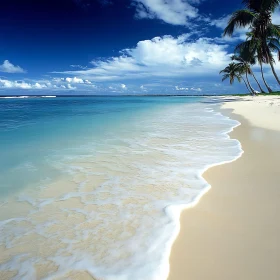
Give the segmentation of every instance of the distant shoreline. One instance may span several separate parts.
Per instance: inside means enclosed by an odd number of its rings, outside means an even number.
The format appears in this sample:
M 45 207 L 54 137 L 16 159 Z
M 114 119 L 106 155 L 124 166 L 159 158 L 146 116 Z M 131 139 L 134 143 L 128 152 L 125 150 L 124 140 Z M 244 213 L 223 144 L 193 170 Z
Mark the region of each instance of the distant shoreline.
M 60 95 L 62 94 L 54 95 L 37 95 L 39 94 L 32 95 L 34 94 L 26 95 L 0 95 L 0 98 L 23 98 L 21 99 L 28 98 L 56 98 L 77 97 L 220 97 L 241 96 L 251 96 L 248 94 L 241 94 L 235 93 L 237 94 L 203 94 L 195 95 L 179 94 L 173 95 L 175 94 L 150 94 L 144 95 L 146 94 L 141 94 L 115 95 L 85 95 L 86 94 L 80 95 L 75 95 L 77 94 L 69 95 Z M 259 94 L 259 96 L 263 96 L 280 95 L 280 92 L 273 92 L 275 93 L 265 94 Z

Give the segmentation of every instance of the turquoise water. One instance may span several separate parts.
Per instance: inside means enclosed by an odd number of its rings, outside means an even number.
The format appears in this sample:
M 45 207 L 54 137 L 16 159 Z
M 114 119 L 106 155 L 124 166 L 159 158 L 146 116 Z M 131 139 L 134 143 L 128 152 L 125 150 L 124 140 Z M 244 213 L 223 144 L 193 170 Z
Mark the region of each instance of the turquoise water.
M 239 124 L 218 112 L 219 107 L 207 98 L 175 97 L 63 97 L 51 98 L 0 99 L 0 269 L 0 279 L 84 279 L 88 277 L 110 280 L 162 280 L 167 278 L 169 270 L 169 256 L 172 244 L 179 231 L 179 219 L 181 210 L 195 204 L 210 187 L 201 175 L 209 166 L 234 160 L 242 153 L 240 143 L 226 134 Z
M 56 178 L 59 174 L 59 170 L 48 164 L 48 160 L 54 156 L 59 154 L 75 152 L 75 149 L 89 142 L 102 142 L 108 133 L 112 133 L 117 132 L 119 126 L 123 126 L 128 125 L 139 116 L 143 115 L 147 111 L 165 107 L 171 104 L 190 103 L 198 101 L 200 98 L 128 97 L 69 97 L 65 98 L 36 98 L 14 99 L 0 99 L 0 152 L 1 156 L 0 163 L 0 195 L 5 195 L 17 191 L 26 186 L 46 180 Z

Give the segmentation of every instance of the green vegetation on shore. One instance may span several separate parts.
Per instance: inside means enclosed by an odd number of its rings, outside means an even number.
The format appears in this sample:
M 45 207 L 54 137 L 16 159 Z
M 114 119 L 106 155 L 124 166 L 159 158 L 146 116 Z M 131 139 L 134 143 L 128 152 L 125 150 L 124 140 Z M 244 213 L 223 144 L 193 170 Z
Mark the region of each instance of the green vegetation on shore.
M 278 91 L 279 92 L 264 93 L 259 93 L 256 95 L 261 96 L 280 96 L 280 92 Z M 231 94 L 233 95 L 228 95 L 231 96 L 252 96 L 252 94 Z
M 280 62 L 280 25 L 276 25 L 272 23 L 272 15 L 280 4 L 280 0 L 243 0 L 244 8 L 233 13 L 230 18 L 227 26 L 224 31 L 224 36 L 232 37 L 235 30 L 241 27 L 248 28 L 248 32 L 246 34 L 247 40 L 237 45 L 235 49 L 235 54 L 231 57 L 233 62 L 232 62 L 219 73 L 223 75 L 222 81 L 229 79 L 232 85 L 236 79 L 239 82 L 243 81 L 246 86 L 248 91 L 253 95 L 256 93 L 249 80 L 249 76 L 253 77 L 258 86 L 259 90 L 262 94 L 266 94 L 266 91 L 264 90 L 255 76 L 251 66 L 257 63 L 260 65 L 260 68 L 262 79 L 268 93 L 274 95 L 279 95 L 279 92 L 273 92 L 271 88 L 268 84 L 265 78 L 263 68 L 263 64 L 269 64 L 273 74 L 278 84 L 280 85 L 280 80 L 275 70 L 274 66 L 275 62 L 274 55 L 277 54 L 277 58 Z

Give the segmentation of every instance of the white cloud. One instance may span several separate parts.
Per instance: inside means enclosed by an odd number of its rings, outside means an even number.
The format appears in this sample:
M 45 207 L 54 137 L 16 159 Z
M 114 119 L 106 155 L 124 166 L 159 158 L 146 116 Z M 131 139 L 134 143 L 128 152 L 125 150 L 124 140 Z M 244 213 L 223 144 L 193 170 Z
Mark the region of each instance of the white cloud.
M 176 86 L 175 87 L 176 91 L 187 91 L 190 89 L 188 88 Z
M 65 81 L 69 83 L 80 84 L 81 84 L 85 83 L 83 79 L 75 77 L 73 78 L 68 77 L 64 79 L 66 80 Z
M 11 73 L 25 73 L 26 71 L 19 66 L 16 66 L 12 64 L 12 63 L 8 61 L 10 60 L 5 60 L 1 66 L 0 64 L 0 72 Z
M 78 65 L 70 65 L 70 67 L 75 68 L 84 69 L 88 68 L 86 66 Z
M 191 87 L 190 89 L 186 87 L 183 87 L 175 86 L 176 91 L 186 91 L 190 90 L 200 92 L 202 91 L 202 89 L 198 87 L 199 88 Z
M 151 40 L 139 41 L 135 48 L 127 49 L 123 50 L 120 56 L 104 60 L 93 61 L 93 68 L 85 70 L 71 71 L 64 72 L 64 74 L 68 74 L 74 75 L 82 79 L 86 79 L 104 82 L 117 80 L 122 81 L 129 79 L 142 79 L 157 78 L 186 77 L 190 76 L 195 77 L 202 76 L 217 75 L 217 72 L 230 62 L 230 55 L 227 51 L 227 45 L 215 43 L 213 39 L 205 38 L 201 38 L 197 40 L 189 40 L 189 34 L 185 34 L 175 38 L 171 36 L 156 37 Z
M 191 90 L 201 92 L 203 90 L 200 88 L 193 88 L 192 86 Z
M 126 85 L 125 84 L 121 84 L 121 88 L 123 89 L 127 89 Z
M 63 78 L 53 78 L 52 81 L 58 83 L 64 80 Z
M 230 18 L 230 15 L 226 15 L 226 16 L 221 17 L 217 19 L 211 20 L 213 19 L 209 19 L 209 24 L 212 26 L 216 26 L 217 28 L 224 29 L 227 25 Z
M 62 78 L 53 78 L 50 80 L 35 80 L 21 81 L 15 80 L 1 79 L 0 77 L 0 89 L 16 89 L 37 90 L 46 90 L 44 89 L 53 90 L 76 90 L 77 88 L 76 86 L 83 90 L 92 90 L 93 86 L 95 88 L 97 87 L 94 85 L 89 81 L 84 81 L 84 83 L 79 83 L 80 78 L 70 78 L 72 82 L 73 83 L 68 83 L 67 79 Z
M 272 20 L 273 24 L 275 24 L 280 25 L 280 8 L 277 8 L 272 16 Z
M 141 85 L 140 88 L 142 92 L 148 92 L 148 89 L 143 85 Z
M 67 88 L 70 90 L 75 90 L 76 88 L 77 87 L 73 87 L 71 84 L 67 84 Z
M 136 6 L 136 17 L 142 19 L 142 18 L 155 19 L 159 19 L 167 23 L 175 25 L 187 25 L 189 19 L 195 19 L 198 15 L 198 9 L 193 6 L 193 4 L 201 2 L 198 0 L 132 0 L 133 5 Z
M 12 81 L 4 79 L 0 79 L 0 87 L 3 88 L 10 89 L 14 88 L 21 89 L 29 89 L 36 88 L 35 84 L 28 83 L 23 81 Z
M 38 83 L 37 81 L 34 86 L 34 88 L 40 89 L 47 88 L 47 85 Z

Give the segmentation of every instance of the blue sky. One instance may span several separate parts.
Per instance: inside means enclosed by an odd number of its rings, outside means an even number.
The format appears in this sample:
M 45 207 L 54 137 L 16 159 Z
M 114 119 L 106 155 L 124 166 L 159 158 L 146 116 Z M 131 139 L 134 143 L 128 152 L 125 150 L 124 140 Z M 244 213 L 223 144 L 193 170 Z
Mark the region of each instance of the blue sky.
M 232 38 L 222 38 L 221 34 L 231 12 L 242 7 L 241 0 L 231 1 L 215 0 L 53 0 L 2 0 L 0 12 L 0 95 L 13 94 L 204 94 L 238 93 L 246 91 L 244 85 L 237 83 L 230 87 L 227 82 L 221 83 L 220 70 L 228 64 L 235 44 L 244 39 L 246 30 L 238 30 Z M 272 87 L 277 88 L 268 66 L 265 74 Z M 280 24 L 280 14 L 278 10 L 273 17 L 274 22 Z M 259 70 L 257 66 L 253 69 L 259 77 Z M 275 68 L 279 71 L 280 67 L 278 63 Z M 252 85 L 257 89 L 256 85 L 252 81 Z

